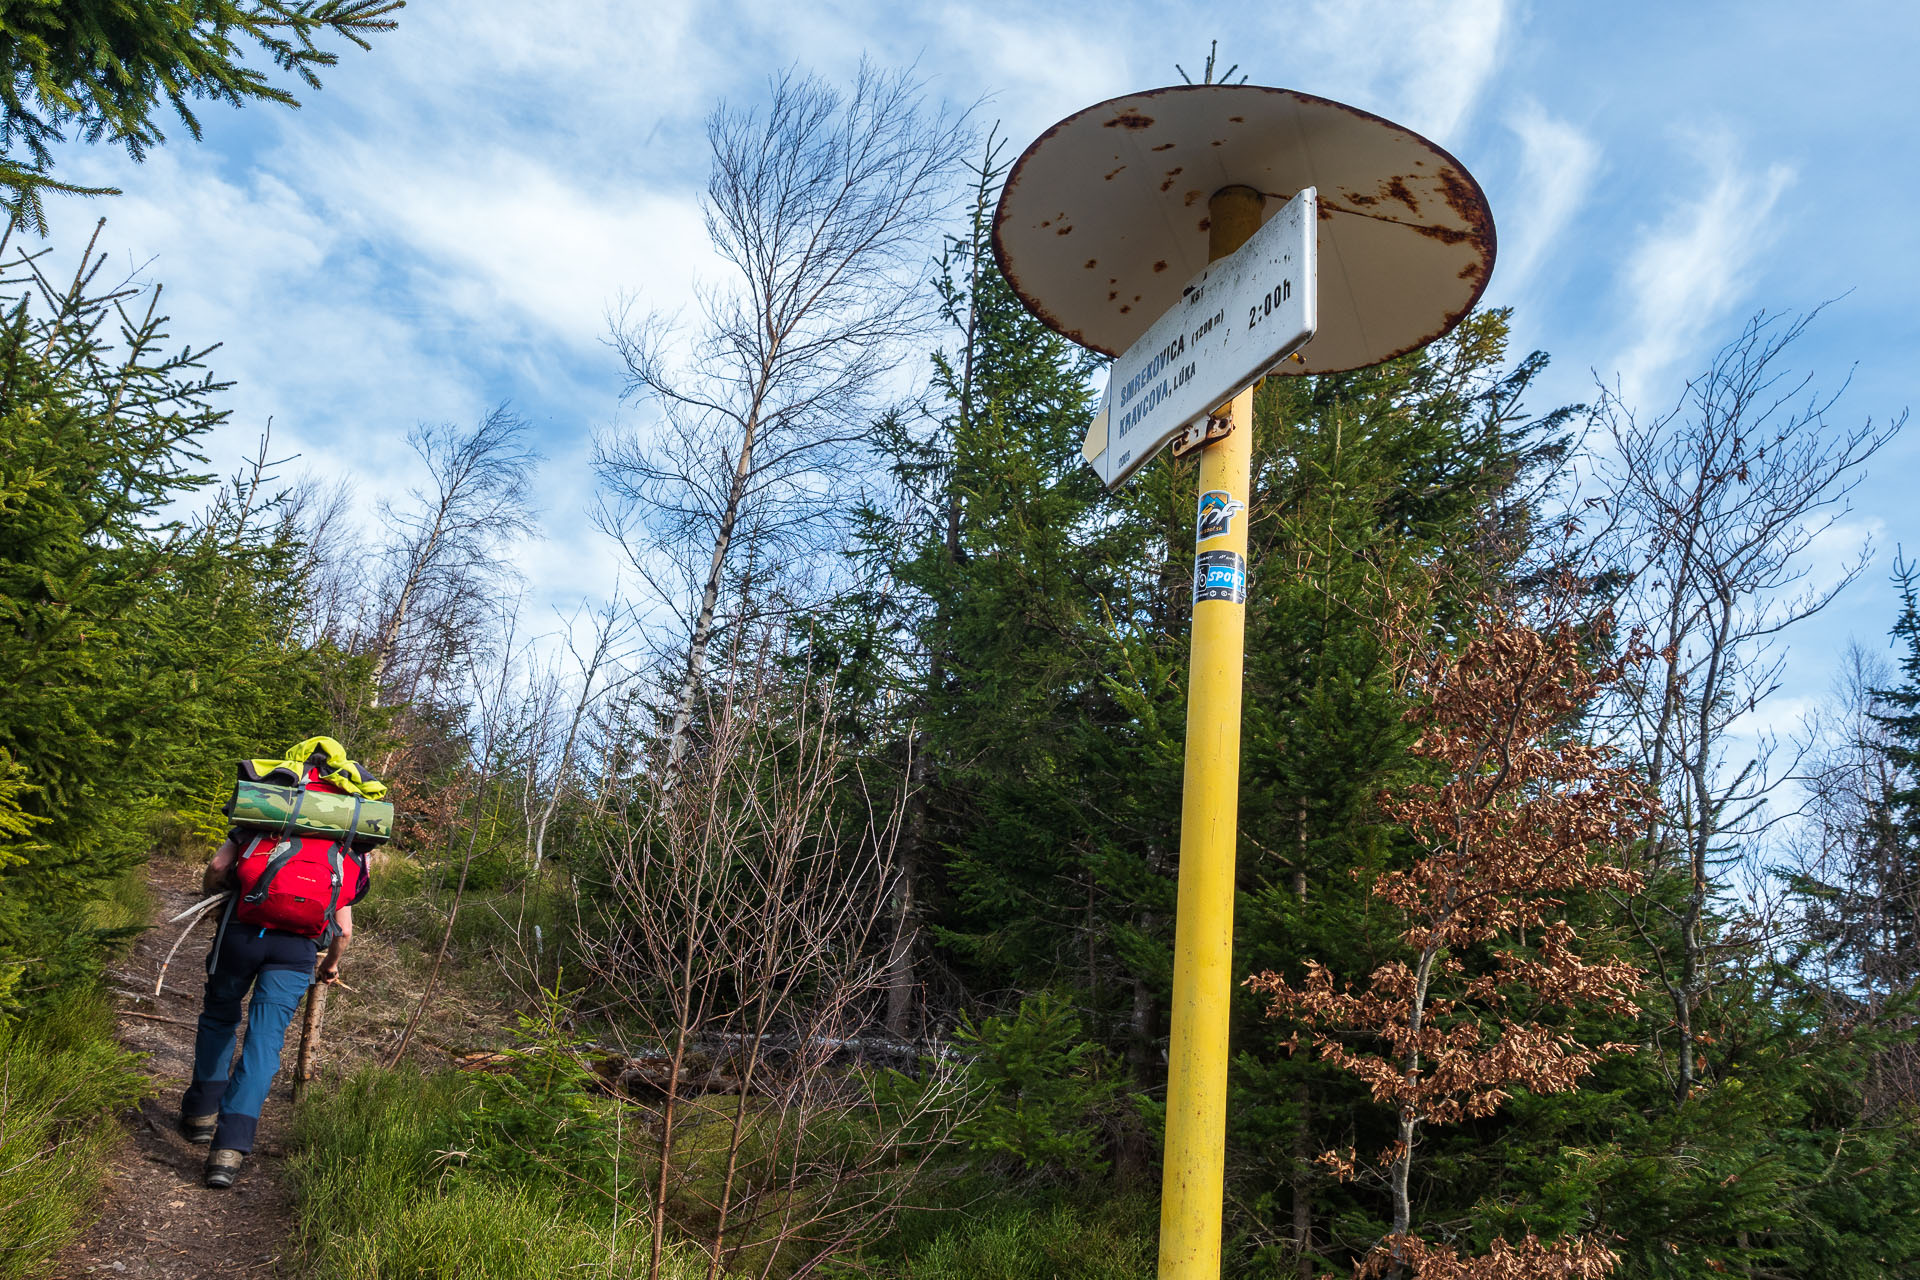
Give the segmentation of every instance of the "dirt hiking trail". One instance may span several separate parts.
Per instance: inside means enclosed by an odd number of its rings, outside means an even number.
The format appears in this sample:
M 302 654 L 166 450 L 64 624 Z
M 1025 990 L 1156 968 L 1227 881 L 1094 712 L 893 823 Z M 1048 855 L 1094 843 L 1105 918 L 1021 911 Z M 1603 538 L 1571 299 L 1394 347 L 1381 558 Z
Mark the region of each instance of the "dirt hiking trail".
M 286 1037 L 280 1071 L 263 1111 L 253 1151 L 236 1185 L 225 1191 L 208 1190 L 202 1183 L 206 1147 L 190 1144 L 176 1132 L 179 1098 L 188 1080 L 215 913 L 203 915 L 166 968 L 164 990 L 155 997 L 155 979 L 182 926 L 165 923 L 200 900 L 200 865 L 157 853 L 145 868 L 151 906 L 149 926 L 108 972 L 120 1044 L 142 1056 L 153 1094 L 120 1117 L 127 1134 L 114 1155 L 97 1222 L 54 1261 L 51 1280 L 101 1276 L 186 1280 L 204 1277 L 298 1277 L 305 1274 L 298 1262 L 285 1156 L 292 1115 L 291 1087 L 304 1007 L 296 1011 Z M 312 1088 L 334 1089 L 345 1074 L 389 1055 L 423 996 L 428 960 L 399 931 L 359 928 L 341 968 L 345 984 L 333 989 L 325 1008 Z M 410 1043 L 405 1060 L 426 1071 L 491 1059 L 511 1020 L 509 1000 L 464 982 L 450 960 Z M 433 944 L 439 941 L 439 922 L 432 922 Z
M 163 923 L 200 899 L 197 869 L 160 857 L 149 863 L 148 882 L 154 905 L 151 926 L 109 973 L 121 1045 L 143 1055 L 156 1094 L 121 1116 L 128 1134 L 114 1156 L 98 1222 L 56 1260 L 51 1275 L 59 1280 L 96 1276 L 184 1280 L 188 1278 L 293 1276 L 292 1200 L 286 1184 L 283 1134 L 290 1119 L 290 1076 L 299 1033 L 299 1015 L 289 1031 L 283 1068 L 264 1109 L 254 1151 L 238 1182 L 228 1191 L 207 1190 L 201 1180 L 207 1147 L 189 1144 L 175 1129 L 179 1097 L 189 1077 L 210 926 L 203 921 L 171 960 L 160 997 L 153 994 L 156 975 L 181 926 Z

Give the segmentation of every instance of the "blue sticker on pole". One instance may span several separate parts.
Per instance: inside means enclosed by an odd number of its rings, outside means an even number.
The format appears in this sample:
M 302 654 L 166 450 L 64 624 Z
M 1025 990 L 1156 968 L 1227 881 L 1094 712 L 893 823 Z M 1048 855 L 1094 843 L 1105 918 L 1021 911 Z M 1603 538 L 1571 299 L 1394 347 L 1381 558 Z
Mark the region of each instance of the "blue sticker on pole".
M 1194 587 L 1194 604 L 1210 600 L 1219 600 L 1242 605 L 1246 597 L 1246 573 L 1244 558 L 1235 551 L 1206 551 L 1196 555 Z
M 1233 519 L 1245 509 L 1245 504 L 1235 499 L 1226 490 L 1209 490 L 1200 495 L 1196 523 L 1196 542 L 1202 542 L 1230 534 Z

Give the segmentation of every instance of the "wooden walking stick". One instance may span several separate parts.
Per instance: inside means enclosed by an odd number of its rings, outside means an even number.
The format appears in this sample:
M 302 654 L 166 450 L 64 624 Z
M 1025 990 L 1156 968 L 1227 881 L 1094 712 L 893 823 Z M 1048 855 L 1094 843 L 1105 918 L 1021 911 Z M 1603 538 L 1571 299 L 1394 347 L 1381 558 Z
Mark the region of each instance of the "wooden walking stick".
M 327 984 L 315 981 L 308 989 L 300 1041 L 292 1084 L 293 1099 L 298 1102 L 312 1073 L 312 1054 L 319 1041 L 328 988 Z

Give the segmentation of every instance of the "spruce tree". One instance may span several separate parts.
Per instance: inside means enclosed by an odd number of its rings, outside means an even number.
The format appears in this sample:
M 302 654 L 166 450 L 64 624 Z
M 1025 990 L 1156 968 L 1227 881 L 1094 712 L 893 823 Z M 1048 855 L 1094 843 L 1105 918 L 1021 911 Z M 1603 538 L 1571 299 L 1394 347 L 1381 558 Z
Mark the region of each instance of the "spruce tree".
M 253 101 L 299 106 L 291 92 L 248 58 L 259 56 L 317 90 L 320 71 L 338 60 L 316 42 L 329 34 L 369 49 L 368 36 L 391 29 L 402 0 L 43 0 L 37 3 L 0 6 L 0 207 L 30 228 L 45 233 L 43 191 L 108 194 L 53 179 L 53 148 L 72 139 L 121 145 L 136 161 L 166 138 L 158 117 L 169 108 L 193 137 L 200 137 L 200 123 L 189 104 L 196 99 L 238 106 Z
M 216 401 L 225 386 L 205 370 L 205 349 L 173 347 L 154 295 L 91 294 L 93 273 L 84 269 L 65 292 L 45 278 L 32 258 L 20 266 L 54 303 L 16 296 L 0 324 L 0 686 L 0 754 L 18 770 L 0 801 L 0 914 L 0 984 L 14 974 L 12 1001 L 0 994 L 0 1018 L 97 962 L 99 938 L 84 924 L 88 903 L 105 883 L 145 855 L 152 819 L 169 807 L 209 808 L 232 765 L 263 733 L 292 741 L 308 734 L 317 702 L 291 624 L 302 608 L 297 533 L 284 522 L 249 523 L 218 504 L 197 524 L 178 513 L 209 485 L 198 443 L 227 417 Z M 8 833 L 7 806 L 23 814 Z
M 1881 996 L 1911 996 L 1920 982 L 1920 569 L 1904 558 L 1895 564 L 1894 579 L 1903 607 L 1892 629 L 1894 643 L 1902 648 L 1898 666 L 1901 681 L 1892 688 L 1874 690 L 1880 708 L 1872 717 L 1888 734 L 1884 749 L 1893 782 L 1870 817 L 1864 839 L 1876 855 L 1866 869 L 1869 888 L 1872 938 L 1862 940 L 1861 975 Z

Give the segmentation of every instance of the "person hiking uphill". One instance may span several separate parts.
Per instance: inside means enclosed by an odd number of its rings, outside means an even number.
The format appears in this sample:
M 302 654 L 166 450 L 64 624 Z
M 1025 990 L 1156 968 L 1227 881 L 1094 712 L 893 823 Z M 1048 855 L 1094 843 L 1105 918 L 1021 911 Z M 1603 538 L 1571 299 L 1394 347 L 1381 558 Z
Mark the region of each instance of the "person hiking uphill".
M 322 737 L 300 743 L 279 760 L 242 760 L 235 794 L 226 811 L 235 824 L 202 873 L 205 893 L 229 892 L 208 958 L 203 1008 L 198 1020 L 192 1076 L 181 1102 L 180 1129 L 190 1142 L 210 1144 L 205 1184 L 218 1190 L 232 1185 L 252 1148 L 260 1113 L 280 1063 L 285 1034 L 302 996 L 314 983 L 338 984 L 341 962 L 353 935 L 353 907 L 369 889 L 367 853 L 373 843 L 391 836 L 392 806 L 381 801 L 385 785 L 365 774 L 336 741 Z M 231 1062 L 243 1001 L 251 988 L 246 1033 L 237 1064 Z

